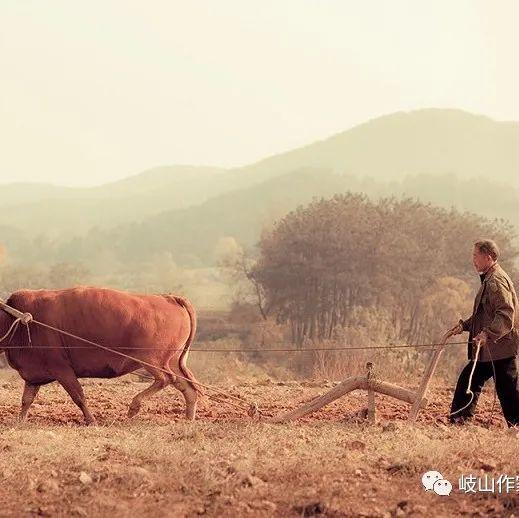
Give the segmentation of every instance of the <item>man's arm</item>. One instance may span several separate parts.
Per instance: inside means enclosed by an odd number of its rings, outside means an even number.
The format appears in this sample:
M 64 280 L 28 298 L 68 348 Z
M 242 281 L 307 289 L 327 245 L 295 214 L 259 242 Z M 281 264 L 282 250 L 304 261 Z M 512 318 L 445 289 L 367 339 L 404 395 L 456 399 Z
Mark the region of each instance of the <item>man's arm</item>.
M 494 317 L 491 324 L 482 329 L 490 340 L 496 341 L 509 333 L 513 329 L 514 323 L 514 312 L 513 297 L 510 289 L 505 283 L 494 280 L 487 285 L 489 292 L 489 302 L 494 313 Z
M 456 325 L 450 329 L 447 333 L 450 336 L 461 334 L 464 331 L 469 331 L 471 326 L 472 320 L 472 315 L 470 318 L 465 321 L 461 318 Z M 466 329 L 465 326 L 466 322 L 467 323 L 468 323 Z
M 469 332 L 472 326 L 473 317 L 472 315 L 467 319 L 465 320 L 461 319 L 460 318 L 459 323 L 461 326 L 463 331 Z

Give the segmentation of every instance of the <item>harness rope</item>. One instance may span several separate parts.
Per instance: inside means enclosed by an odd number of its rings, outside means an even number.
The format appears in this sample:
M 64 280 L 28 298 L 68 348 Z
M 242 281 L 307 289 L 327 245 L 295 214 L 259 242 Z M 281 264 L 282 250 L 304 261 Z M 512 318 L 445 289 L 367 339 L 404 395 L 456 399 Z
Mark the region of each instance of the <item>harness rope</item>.
M 462 342 L 450 342 L 446 344 L 435 343 L 425 344 L 411 344 L 401 345 L 379 346 L 361 346 L 321 348 L 302 349 L 292 348 L 280 348 L 270 349 L 266 348 L 258 349 L 228 349 L 190 348 L 189 352 L 224 353 L 241 353 L 264 352 L 296 352 L 300 353 L 305 352 L 334 351 L 369 350 L 387 350 L 401 348 L 431 348 L 442 345 L 466 345 L 467 341 Z M 169 348 L 132 347 L 121 347 L 118 349 L 129 350 L 169 350 Z M 32 345 L 31 348 L 36 349 L 61 349 L 61 346 L 38 346 Z M 75 346 L 68 349 L 92 349 L 88 346 Z M 20 349 L 20 346 L 5 346 L 1 349 Z
M 213 396 L 208 396 L 245 411 L 252 417 L 259 413 L 257 403 L 252 403 L 246 408 L 243 400 L 233 395 L 220 390 L 212 386 L 204 384 L 173 372 L 112 348 L 97 343 L 42 322 L 35 320 L 30 313 L 22 313 L 4 303 L 1 307 L 16 317 L 6 334 L 0 338 L 0 343 L 10 335 L 9 344 L 22 321 L 27 329 L 29 342 L 32 348 L 45 349 L 62 348 L 58 346 L 33 346 L 29 328 L 31 322 L 61 334 L 134 361 L 165 373 L 171 376 L 177 377 L 216 393 L 239 402 L 239 405 L 226 400 L 217 399 Z M 209 352 L 292 352 L 321 351 L 375 350 L 380 349 L 414 348 L 429 347 L 444 345 L 444 343 L 430 343 L 428 344 L 413 344 L 382 346 L 361 346 L 334 348 L 297 349 L 291 348 L 261 349 L 249 349 L 245 350 L 233 349 L 193 349 L 190 351 Z M 477 348 L 474 363 L 469 378 L 466 394 L 471 394 L 470 401 L 463 407 L 449 414 L 450 417 L 469 407 L 475 397 L 471 387 L 474 373 L 482 342 L 476 341 Z M 121 349 L 131 350 L 144 349 L 150 350 L 150 348 L 140 347 L 121 347 Z M 6 345 L 1 349 L 19 349 L 19 347 Z M 495 395 L 489 420 L 488 427 L 494 410 L 495 400 Z M 464 344 L 468 342 L 452 342 L 447 345 L 456 345 Z M 69 349 L 91 348 L 78 346 Z M 496 377 L 493 361 L 494 385 Z M 157 351 L 160 348 L 152 348 Z
M 12 330 L 14 335 L 16 331 L 21 320 L 21 318 L 18 318 L 14 320 L 7 332 L 4 336 L 0 338 L 0 343 L 6 339 L 11 333 Z M 2 347 L 2 349 L 5 349 L 7 347 Z M 13 330 L 14 328 L 14 332 Z

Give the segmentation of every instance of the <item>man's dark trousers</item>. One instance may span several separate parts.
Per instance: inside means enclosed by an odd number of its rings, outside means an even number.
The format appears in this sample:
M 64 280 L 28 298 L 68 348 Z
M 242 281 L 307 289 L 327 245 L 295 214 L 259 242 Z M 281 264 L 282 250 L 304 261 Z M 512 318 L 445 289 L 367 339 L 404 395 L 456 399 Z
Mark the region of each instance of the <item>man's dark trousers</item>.
M 495 370 L 495 385 L 498 397 L 508 426 L 519 425 L 519 382 L 517 356 L 494 361 L 494 370 L 491 362 L 477 362 L 470 389 L 474 392 L 474 397 L 470 405 L 450 417 L 450 422 L 462 421 L 473 416 L 475 411 L 478 399 L 485 382 L 492 378 Z M 451 413 L 463 407 L 469 403 L 471 395 L 466 393 L 471 370 L 474 362 L 470 361 L 464 368 L 459 376 L 451 407 Z

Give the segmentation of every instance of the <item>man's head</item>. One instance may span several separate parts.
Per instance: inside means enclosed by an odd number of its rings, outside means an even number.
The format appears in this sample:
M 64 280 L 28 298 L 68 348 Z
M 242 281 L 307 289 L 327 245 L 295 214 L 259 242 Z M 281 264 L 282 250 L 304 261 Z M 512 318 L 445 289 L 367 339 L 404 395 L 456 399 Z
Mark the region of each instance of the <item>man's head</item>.
M 488 239 L 480 240 L 474 243 L 473 256 L 473 264 L 478 273 L 484 273 L 497 262 L 499 255 L 499 249 L 496 243 L 492 240 Z

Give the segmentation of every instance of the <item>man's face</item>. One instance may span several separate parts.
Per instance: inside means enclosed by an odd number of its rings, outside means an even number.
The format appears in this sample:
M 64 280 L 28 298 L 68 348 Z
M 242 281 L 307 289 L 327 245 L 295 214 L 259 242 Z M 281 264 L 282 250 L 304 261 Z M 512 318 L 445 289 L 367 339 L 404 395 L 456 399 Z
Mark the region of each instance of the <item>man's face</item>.
M 476 247 L 474 247 L 473 252 L 473 263 L 474 267 L 479 274 L 485 271 L 493 264 L 493 260 L 491 256 L 487 254 L 483 253 Z

